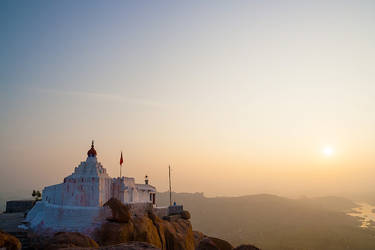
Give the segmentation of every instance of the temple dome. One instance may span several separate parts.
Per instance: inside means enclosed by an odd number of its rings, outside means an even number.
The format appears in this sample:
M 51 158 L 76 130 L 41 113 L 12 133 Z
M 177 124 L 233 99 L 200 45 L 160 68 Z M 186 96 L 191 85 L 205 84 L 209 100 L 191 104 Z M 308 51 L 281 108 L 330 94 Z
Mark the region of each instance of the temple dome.
M 94 148 L 94 141 L 92 141 L 91 149 L 87 152 L 88 157 L 95 157 L 97 154 L 96 150 Z

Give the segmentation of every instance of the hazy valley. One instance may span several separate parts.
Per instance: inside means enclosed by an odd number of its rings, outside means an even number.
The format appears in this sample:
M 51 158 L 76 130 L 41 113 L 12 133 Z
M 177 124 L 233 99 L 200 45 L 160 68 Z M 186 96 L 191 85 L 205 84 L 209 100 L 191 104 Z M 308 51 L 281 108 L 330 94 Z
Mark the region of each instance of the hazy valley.
M 375 249 L 375 230 L 360 228 L 361 222 L 356 218 L 345 214 L 358 205 L 353 202 L 344 198 L 332 197 L 291 199 L 265 194 L 236 197 L 226 197 L 208 198 L 200 193 L 191 194 L 187 193 L 174 193 L 173 196 L 177 203 L 182 203 L 186 209 L 190 211 L 192 216 L 191 220 L 194 228 L 209 235 L 225 239 L 235 245 L 248 242 L 266 250 L 281 249 L 327 249 L 331 250 L 340 249 Z M 168 205 L 168 193 L 159 193 L 158 198 L 160 205 Z

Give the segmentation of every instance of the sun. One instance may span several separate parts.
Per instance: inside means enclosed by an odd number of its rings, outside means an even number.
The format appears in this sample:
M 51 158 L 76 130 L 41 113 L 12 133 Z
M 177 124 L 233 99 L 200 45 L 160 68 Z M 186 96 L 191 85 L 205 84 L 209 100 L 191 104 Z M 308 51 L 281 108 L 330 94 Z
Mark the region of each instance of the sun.
M 323 149 L 323 151 L 324 155 L 329 156 L 331 156 L 333 153 L 333 148 L 330 146 L 325 146 Z

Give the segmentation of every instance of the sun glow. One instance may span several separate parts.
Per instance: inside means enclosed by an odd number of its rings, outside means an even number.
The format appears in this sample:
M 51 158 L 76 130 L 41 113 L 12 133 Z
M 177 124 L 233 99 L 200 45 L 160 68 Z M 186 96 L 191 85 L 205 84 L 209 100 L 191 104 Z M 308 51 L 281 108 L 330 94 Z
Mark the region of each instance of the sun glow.
M 331 156 L 333 153 L 333 148 L 330 146 L 325 146 L 323 150 L 324 155 L 329 156 Z

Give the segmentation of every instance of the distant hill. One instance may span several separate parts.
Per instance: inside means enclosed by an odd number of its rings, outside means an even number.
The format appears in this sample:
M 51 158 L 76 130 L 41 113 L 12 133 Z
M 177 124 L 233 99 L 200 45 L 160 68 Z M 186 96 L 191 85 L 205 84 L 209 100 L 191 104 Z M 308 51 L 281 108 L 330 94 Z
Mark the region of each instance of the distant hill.
M 178 204 L 182 203 L 186 209 L 190 211 L 193 228 L 209 235 L 225 239 L 236 245 L 249 242 L 260 247 L 265 250 L 320 249 L 332 250 L 345 249 L 375 249 L 375 231 L 371 229 L 363 229 L 359 227 L 360 223 L 356 218 L 348 216 L 344 213 L 357 205 L 351 201 L 338 197 L 330 197 L 291 199 L 265 194 L 236 197 L 225 197 L 207 198 L 201 193 L 190 194 L 186 193 L 173 193 L 174 199 Z M 157 197 L 158 205 L 169 205 L 169 193 L 165 193 L 158 193 Z
M 308 198 L 302 198 L 298 200 L 302 202 L 306 204 L 305 205 L 317 208 L 335 211 L 342 212 L 348 212 L 353 208 L 358 206 L 356 203 L 348 199 L 340 197 L 334 196 L 324 196 L 326 197 Z

